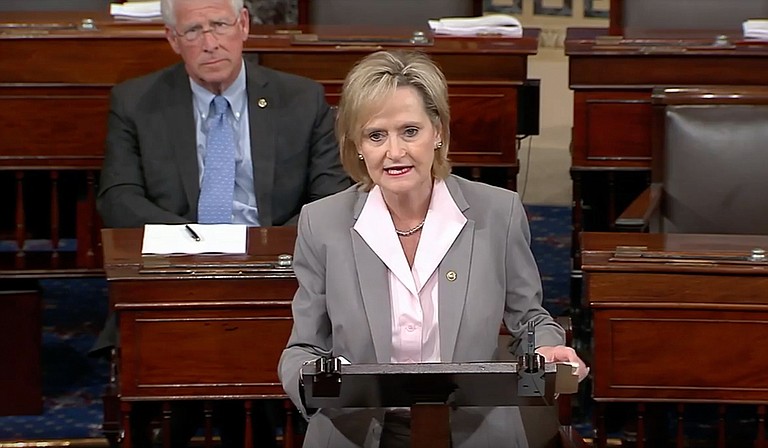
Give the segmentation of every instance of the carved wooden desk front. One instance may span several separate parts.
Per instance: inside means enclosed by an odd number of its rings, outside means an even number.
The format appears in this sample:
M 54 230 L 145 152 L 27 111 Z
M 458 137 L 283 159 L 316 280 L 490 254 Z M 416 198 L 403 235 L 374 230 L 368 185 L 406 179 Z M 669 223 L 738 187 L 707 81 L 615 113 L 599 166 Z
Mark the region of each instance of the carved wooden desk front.
M 105 264 L 111 304 L 119 316 L 120 342 L 117 382 L 126 437 L 130 436 L 128 415 L 133 401 L 208 400 L 234 399 L 247 400 L 270 398 L 286 398 L 276 372 L 279 357 L 287 342 L 292 324 L 291 303 L 297 284 L 292 268 L 276 266 L 278 254 L 293 254 L 296 227 L 249 228 L 247 255 L 173 256 L 141 256 L 143 229 L 106 229 L 102 231 Z
M 768 236 L 669 234 L 582 233 L 582 246 L 585 294 L 593 314 L 594 335 L 593 350 L 594 399 L 600 403 L 612 402 L 737 403 L 768 404 L 768 357 L 762 355 L 761 348 L 768 344 L 768 260 L 753 248 L 768 249 Z M 600 447 L 605 445 L 605 431 L 602 409 L 600 405 L 597 428 Z M 765 443 L 765 406 L 758 406 L 762 416 L 760 443 Z M 638 434 L 638 447 L 643 444 Z

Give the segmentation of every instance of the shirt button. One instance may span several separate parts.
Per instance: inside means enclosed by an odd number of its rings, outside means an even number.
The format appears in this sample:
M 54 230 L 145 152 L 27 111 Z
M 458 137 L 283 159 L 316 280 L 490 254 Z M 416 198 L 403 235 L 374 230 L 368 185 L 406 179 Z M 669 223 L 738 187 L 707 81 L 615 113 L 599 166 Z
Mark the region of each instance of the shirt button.
M 406 328 L 408 332 L 413 332 L 415 330 L 415 326 L 413 325 L 408 325 Z

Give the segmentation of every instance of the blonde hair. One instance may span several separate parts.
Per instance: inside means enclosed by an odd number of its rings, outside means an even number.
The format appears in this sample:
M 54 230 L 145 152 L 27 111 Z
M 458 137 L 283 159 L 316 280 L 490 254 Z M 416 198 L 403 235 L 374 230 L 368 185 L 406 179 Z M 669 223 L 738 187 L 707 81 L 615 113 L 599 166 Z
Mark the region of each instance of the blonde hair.
M 435 148 L 435 156 L 432 167 L 432 176 L 437 179 L 444 179 L 450 174 L 451 166 L 447 156 L 450 142 L 450 112 L 448 104 L 447 84 L 444 75 L 429 57 L 422 53 L 401 51 L 380 51 L 367 56 L 357 63 L 349 73 L 344 82 L 336 122 L 336 133 L 339 143 L 341 161 L 347 173 L 367 190 L 373 187 L 373 182 L 364 163 L 358 156 L 358 150 L 362 137 L 362 128 L 378 110 L 379 106 L 399 87 L 408 86 L 415 88 L 423 100 L 425 110 L 433 125 L 440 133 L 443 146 Z

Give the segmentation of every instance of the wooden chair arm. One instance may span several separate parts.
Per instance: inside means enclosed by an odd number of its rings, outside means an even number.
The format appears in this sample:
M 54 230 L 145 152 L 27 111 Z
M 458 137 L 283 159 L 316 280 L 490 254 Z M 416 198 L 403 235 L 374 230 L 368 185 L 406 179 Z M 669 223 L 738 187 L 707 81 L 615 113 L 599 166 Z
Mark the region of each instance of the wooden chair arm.
M 661 201 L 662 191 L 662 184 L 652 184 L 637 197 L 621 214 L 615 221 L 615 226 L 618 231 L 631 232 L 648 232 L 652 217 L 658 213 Z

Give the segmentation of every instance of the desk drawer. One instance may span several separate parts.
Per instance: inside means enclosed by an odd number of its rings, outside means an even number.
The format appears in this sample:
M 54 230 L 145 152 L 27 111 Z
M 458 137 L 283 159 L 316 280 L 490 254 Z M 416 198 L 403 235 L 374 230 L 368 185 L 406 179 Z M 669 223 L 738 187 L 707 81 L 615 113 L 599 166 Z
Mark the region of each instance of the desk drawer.
M 768 345 L 768 309 L 762 312 L 732 311 L 609 309 L 595 309 L 594 314 L 594 362 L 595 382 L 594 397 L 598 400 L 642 401 L 646 400 L 754 402 L 768 402 L 768 361 L 761 348 Z
M 164 278 L 160 277 L 139 281 L 134 279 L 109 281 L 110 300 L 118 311 L 133 309 L 186 308 L 193 309 L 201 307 L 235 308 L 245 306 L 280 304 L 289 306 L 298 286 L 296 278 L 248 278 L 236 275 L 228 277 L 198 277 L 191 275 L 186 278 L 180 276 Z
M 768 306 L 768 277 L 755 275 L 713 275 L 705 273 L 605 272 L 591 272 L 586 274 L 586 296 L 592 308 L 604 307 L 630 306 L 650 307 L 686 304 L 710 304 L 714 306 L 744 306 L 749 305 Z
M 231 309 L 145 311 L 130 311 L 121 313 L 121 368 L 120 391 L 123 399 L 222 398 L 252 398 L 284 396 L 277 374 L 278 361 L 288 339 L 292 325 L 290 301 L 281 306 L 266 306 Z

